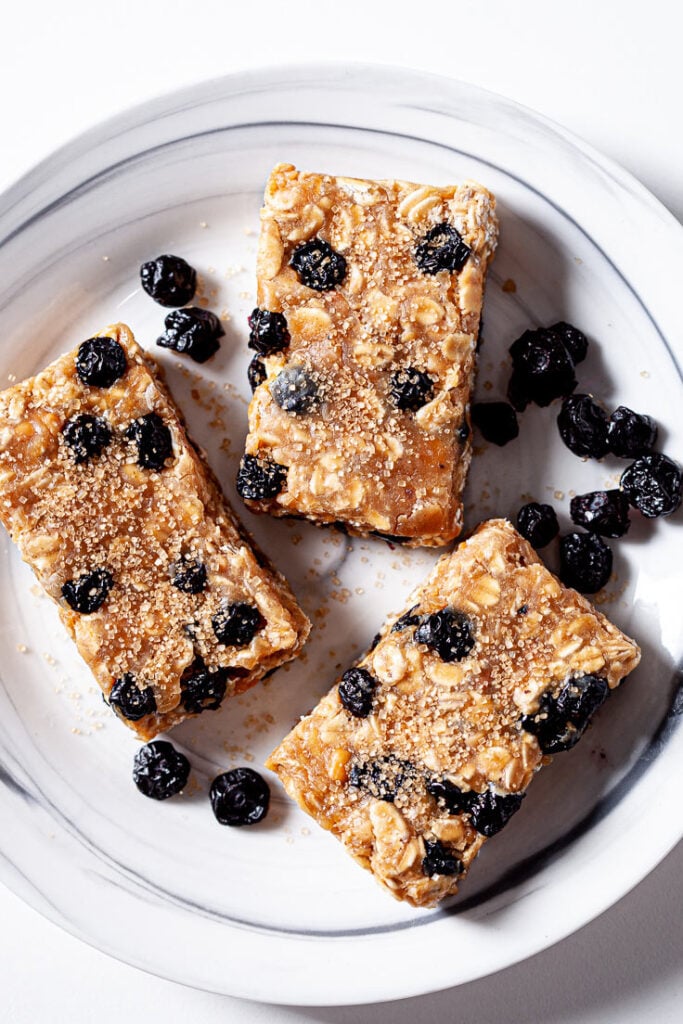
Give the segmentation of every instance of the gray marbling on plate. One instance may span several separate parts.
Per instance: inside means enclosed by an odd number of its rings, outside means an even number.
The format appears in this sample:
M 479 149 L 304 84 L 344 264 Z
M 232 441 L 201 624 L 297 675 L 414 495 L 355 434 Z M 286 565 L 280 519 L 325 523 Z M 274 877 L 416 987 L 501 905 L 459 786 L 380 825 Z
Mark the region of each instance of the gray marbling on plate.
M 222 830 L 212 818 L 205 792 L 214 773 L 235 763 L 259 764 L 300 713 L 308 710 L 431 566 L 435 556 L 242 513 L 247 526 L 288 575 L 318 627 L 305 661 L 277 673 L 266 686 L 172 733 L 194 763 L 194 782 L 182 797 L 160 806 L 142 800 L 129 779 L 135 742 L 110 716 L 6 536 L 0 537 L 0 806 L 7 823 L 0 837 L 1 878 L 63 927 L 124 960 L 177 981 L 245 997 L 296 1003 L 364 1002 L 412 995 L 469 980 L 534 953 L 586 923 L 635 885 L 683 834 L 683 817 L 676 782 L 683 743 L 675 669 L 683 648 L 677 595 L 682 522 L 635 523 L 626 541 L 614 542 L 616 576 L 605 612 L 643 644 L 643 664 L 609 704 L 583 743 L 536 779 L 523 810 L 484 851 L 455 902 L 437 912 L 421 912 L 393 903 L 275 788 L 271 817 L 255 830 Z M 469 86 L 391 69 L 312 67 L 229 76 L 147 104 L 91 131 L 44 162 L 0 199 L 1 320 L 0 382 L 25 376 L 108 322 L 122 318 L 151 349 L 165 315 L 138 287 L 138 263 L 163 251 L 179 252 L 197 266 L 209 307 L 228 316 L 221 352 L 200 371 L 165 352 L 160 357 L 191 428 L 235 503 L 233 477 L 246 430 L 246 315 L 253 306 L 255 249 L 261 188 L 272 163 L 286 158 L 306 168 L 367 176 L 396 176 L 437 183 L 474 176 L 498 194 L 502 242 L 488 286 L 478 386 L 480 397 L 504 396 L 507 345 L 528 325 L 569 318 L 589 334 L 592 352 L 579 369 L 580 388 L 656 415 L 667 452 L 681 457 L 681 328 L 668 274 L 681 258 L 681 228 L 634 180 L 531 112 Z M 582 462 L 561 446 L 553 407 L 523 414 L 519 439 L 504 451 L 481 445 L 465 496 L 468 525 L 492 514 L 512 515 L 529 496 L 555 503 L 566 529 L 569 495 L 606 485 L 624 464 Z

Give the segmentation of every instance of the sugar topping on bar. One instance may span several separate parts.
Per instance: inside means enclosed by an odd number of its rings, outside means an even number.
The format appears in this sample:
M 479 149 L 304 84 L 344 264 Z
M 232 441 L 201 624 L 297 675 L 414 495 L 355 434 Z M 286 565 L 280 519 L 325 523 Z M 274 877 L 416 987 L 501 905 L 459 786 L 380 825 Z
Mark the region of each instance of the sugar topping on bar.
M 190 439 L 155 364 L 144 353 L 127 327 L 118 323 L 86 341 L 33 378 L 0 393 L 0 517 L 48 594 L 57 602 L 62 619 L 113 708 L 141 737 L 148 738 L 193 714 L 218 707 L 226 696 L 246 690 L 269 670 L 297 655 L 310 627 L 283 578 L 250 545 L 199 450 Z
M 595 711 L 639 661 L 640 649 L 576 592 L 563 586 L 506 520 L 491 520 L 452 553 L 443 556 L 402 615 L 385 626 L 376 644 L 292 731 L 270 757 L 268 766 L 279 775 L 288 793 L 325 828 L 331 830 L 358 861 L 395 896 L 418 906 L 430 906 L 455 892 L 486 837 L 496 834 L 519 809 L 532 776 L 552 754 L 569 749 L 579 740 Z
M 250 345 L 257 353 L 249 374 L 256 388 L 249 412 L 249 434 L 237 488 L 251 509 L 278 515 L 299 515 L 320 523 L 343 523 L 350 533 L 386 535 L 413 546 L 445 544 L 460 532 L 462 524 L 461 494 L 470 458 L 469 406 L 485 274 L 498 240 L 494 198 L 474 182 L 439 188 L 398 181 L 371 181 L 299 172 L 289 164 L 276 166 L 266 187 L 257 267 L 258 305 L 251 317 Z

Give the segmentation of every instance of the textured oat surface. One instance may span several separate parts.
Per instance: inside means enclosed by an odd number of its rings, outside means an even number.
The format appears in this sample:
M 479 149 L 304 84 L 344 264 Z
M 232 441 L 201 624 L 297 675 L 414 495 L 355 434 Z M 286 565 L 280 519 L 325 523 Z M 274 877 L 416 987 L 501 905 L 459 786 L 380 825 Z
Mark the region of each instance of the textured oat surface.
M 568 679 L 592 672 L 605 678 L 611 689 L 639 663 L 640 649 L 576 592 L 564 587 L 542 564 L 529 544 L 505 520 L 490 520 L 451 554 L 444 555 L 407 607 L 422 616 L 450 607 L 465 613 L 472 626 L 475 643 L 468 657 L 450 663 L 414 639 L 415 627 L 391 631 L 392 621 L 385 626 L 378 644 L 358 663 L 379 681 L 369 717 L 356 719 L 343 708 L 336 685 L 309 716 L 303 719 L 272 754 L 268 766 L 279 775 L 289 794 L 324 827 L 339 837 L 349 852 L 398 898 L 426 907 L 457 891 L 459 878 L 446 875 L 424 876 L 425 841 L 439 840 L 467 869 L 484 841 L 466 814 L 449 814 L 426 789 L 427 780 L 446 779 L 465 791 L 485 792 L 489 786 L 498 795 L 523 793 L 540 765 L 547 762 L 534 735 L 520 727 L 520 716 L 537 711 L 542 693 L 555 691 Z M 351 784 L 354 767 L 377 764 L 401 776 L 393 802 L 377 798 L 365 787 Z
M 409 545 L 443 545 L 458 535 L 462 527 L 461 495 L 470 458 L 469 403 L 486 270 L 496 247 L 497 223 L 493 196 L 474 182 L 439 188 L 398 181 L 368 181 L 301 172 L 283 163 L 275 168 L 266 187 L 257 267 L 259 308 L 285 314 L 292 340 L 287 350 L 266 357 L 267 380 L 257 388 L 250 407 L 247 454 L 269 458 L 288 468 L 286 487 L 272 500 L 247 503 L 254 509 L 277 515 L 299 514 L 320 523 L 343 522 L 350 532 L 363 535 L 374 532 L 400 537 Z M 322 293 L 303 285 L 289 261 L 297 246 L 312 238 L 324 238 L 347 262 L 345 279 L 334 289 Z M 472 251 L 461 270 L 424 274 L 416 264 L 415 250 L 428 231 L 443 222 L 455 227 Z M 271 386 L 279 372 L 290 366 L 302 367 L 316 382 L 321 404 L 306 414 L 287 413 L 272 399 Z M 397 409 L 390 399 L 391 375 L 408 366 L 427 373 L 434 384 L 433 398 L 414 412 Z
M 117 340 L 126 353 L 126 373 L 108 389 L 82 385 L 75 368 L 76 350 L 63 356 L 40 374 L 0 394 L 0 518 L 48 594 L 58 603 L 60 616 L 106 696 L 115 680 L 130 672 L 140 688 L 152 687 L 158 712 L 129 725 L 144 739 L 181 721 L 188 714 L 181 701 L 181 679 L 200 658 L 208 669 L 227 669 L 227 695 L 250 688 L 265 672 L 298 654 L 310 627 L 283 578 L 273 571 L 247 542 L 202 455 L 188 438 L 178 412 L 154 365 L 137 345 L 129 329 L 120 323 L 100 333 Z M 159 473 L 139 466 L 135 447 L 124 434 L 133 419 L 156 412 L 172 432 L 173 453 Z M 104 417 L 113 433 L 112 443 L 99 456 L 78 464 L 65 443 L 61 428 L 76 413 Z M 232 602 L 246 602 L 258 609 L 263 623 L 247 647 L 225 646 L 218 642 L 211 620 L 219 609 Z M 113 575 L 113 586 L 102 606 L 92 614 L 78 614 L 62 598 L 62 585 L 96 568 L 105 568 Z M 199 594 L 184 593 L 171 583 L 172 567 L 185 557 L 198 560 L 207 568 L 207 588 Z

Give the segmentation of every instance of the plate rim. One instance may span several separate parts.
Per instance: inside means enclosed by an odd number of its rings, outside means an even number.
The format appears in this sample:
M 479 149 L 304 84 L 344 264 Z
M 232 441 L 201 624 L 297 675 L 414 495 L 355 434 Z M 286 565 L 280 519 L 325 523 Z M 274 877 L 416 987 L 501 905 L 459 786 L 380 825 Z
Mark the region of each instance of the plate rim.
M 572 132 L 531 108 L 494 92 L 461 80 L 389 64 L 381 65 L 366 62 L 340 63 L 304 62 L 306 63 L 268 65 L 214 77 L 153 96 L 88 127 L 46 155 L 0 193 L 0 226 L 14 207 L 19 207 L 30 198 L 56 163 L 66 167 L 112 136 L 143 126 L 182 98 L 207 102 L 213 86 L 219 86 L 223 94 L 237 95 L 240 84 L 248 87 L 260 82 L 271 90 L 279 77 L 290 86 L 307 85 L 323 76 L 328 79 L 353 72 L 361 76 L 385 77 L 400 74 L 405 82 L 413 82 L 417 90 L 427 85 L 441 85 L 447 97 L 464 88 L 496 106 L 506 105 L 561 139 L 596 165 L 660 218 L 680 243 L 683 239 L 683 228 L 666 206 L 633 175 Z M 677 834 L 672 828 L 665 850 L 660 843 L 652 857 L 641 857 L 638 868 L 617 894 L 595 901 L 595 909 L 580 915 L 580 923 L 571 923 L 548 941 L 545 936 L 525 946 L 520 956 L 499 956 L 499 962 L 486 965 L 466 979 L 422 986 L 406 985 L 400 992 L 349 998 L 329 1003 L 298 998 L 276 999 L 288 1005 L 358 1005 L 367 1001 L 379 1002 L 432 992 L 466 983 L 516 964 L 559 942 L 599 916 L 625 896 L 663 860 L 683 835 L 683 822 Z M 118 951 L 111 950 L 82 933 L 76 924 L 63 920 L 57 911 L 53 914 L 26 895 L 21 884 L 10 885 L 3 870 L 3 882 L 26 902 L 54 923 L 87 944 L 147 973 L 203 990 L 263 1001 L 264 996 L 229 988 L 215 988 L 178 978 L 127 959 Z M 0 247 L 25 228 L 27 222 L 23 222 L 0 241 Z M 674 343 L 675 355 L 681 356 Z

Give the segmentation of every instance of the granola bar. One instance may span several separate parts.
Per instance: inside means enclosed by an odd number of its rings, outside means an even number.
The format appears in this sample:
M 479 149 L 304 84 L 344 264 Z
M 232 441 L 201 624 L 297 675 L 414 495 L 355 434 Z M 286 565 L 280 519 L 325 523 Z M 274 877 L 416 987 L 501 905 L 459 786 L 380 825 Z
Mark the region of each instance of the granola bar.
M 439 188 L 398 181 L 371 181 L 300 172 L 288 163 L 275 167 L 266 186 L 257 263 L 258 307 L 251 315 L 250 346 L 257 351 L 249 377 L 256 388 L 249 410 L 249 432 L 238 480 L 239 493 L 253 511 L 305 517 L 319 524 L 340 523 L 353 535 L 381 534 L 411 546 L 446 544 L 462 529 L 462 493 L 471 453 L 469 408 L 485 275 L 498 239 L 494 197 L 474 182 Z
M 0 518 L 49 596 L 58 604 L 60 616 L 115 712 L 144 740 L 205 709 L 216 709 L 226 696 L 246 690 L 268 671 L 298 654 L 310 627 L 286 583 L 248 543 L 202 455 L 190 439 L 155 364 L 146 356 L 127 327 L 118 323 L 86 341 L 33 378 L 0 393 Z
M 376 644 L 300 722 L 273 753 L 267 765 L 279 775 L 288 793 L 323 827 L 333 832 L 360 864 L 396 897 L 417 906 L 429 906 L 454 893 L 486 838 L 500 830 L 520 806 L 533 775 L 553 754 L 573 747 L 608 694 L 639 662 L 640 649 L 576 592 L 563 586 L 542 564 L 531 547 L 506 520 L 490 520 L 452 553 L 443 556 L 404 614 L 385 626 Z

